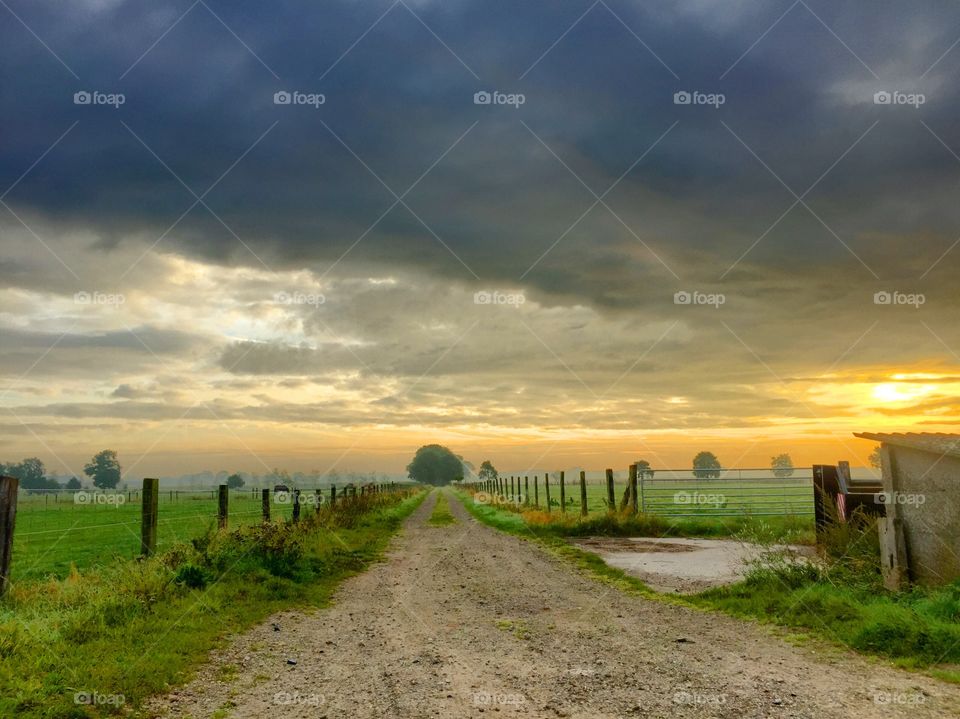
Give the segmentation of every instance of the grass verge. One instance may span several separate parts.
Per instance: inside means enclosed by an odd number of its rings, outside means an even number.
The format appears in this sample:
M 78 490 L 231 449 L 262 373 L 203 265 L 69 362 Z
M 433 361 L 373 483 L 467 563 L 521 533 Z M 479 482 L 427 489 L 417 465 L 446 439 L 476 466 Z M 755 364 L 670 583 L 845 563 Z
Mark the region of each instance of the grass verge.
M 136 715 L 143 699 L 189 680 L 192 672 L 228 634 L 241 631 L 280 609 L 324 606 L 341 580 L 360 572 L 379 557 L 402 522 L 426 496 L 418 491 L 364 496 L 309 515 L 296 524 L 278 523 L 208 534 L 145 561 L 120 563 L 81 575 L 75 572 L 65 580 L 16 584 L 0 604 L 0 716 L 16 716 L 25 719 L 82 719 L 87 717 Z
M 487 503 L 480 504 L 495 509 L 501 514 L 518 516 L 531 533 L 541 536 L 555 536 L 559 537 L 582 536 L 715 537 L 746 536 L 755 541 L 801 544 L 816 544 L 813 518 L 806 516 L 781 516 L 677 517 L 671 518 L 642 513 L 635 515 L 628 511 L 614 512 L 592 512 L 583 518 L 577 508 L 570 506 L 566 512 L 561 512 L 558 505 L 549 511 L 511 502 Z M 472 504 L 472 495 L 466 490 L 457 490 Z M 492 496 L 485 493 L 477 493 L 487 498 Z
M 608 565 L 598 556 L 571 546 L 563 537 L 589 535 L 588 527 L 598 526 L 591 518 L 576 526 L 566 524 L 569 519 L 547 523 L 529 522 L 529 514 L 473 502 L 469 493 L 459 493 L 469 514 L 491 527 L 527 539 L 533 539 L 553 553 L 567 559 L 597 579 L 625 591 L 691 607 L 716 611 L 802 631 L 802 636 L 813 637 L 866 654 L 882 657 L 904 668 L 922 669 L 941 679 L 960 684 L 960 581 L 938 588 L 917 588 L 895 593 L 884 589 L 881 577 L 875 525 L 864 517 L 842 526 L 826 539 L 826 552 L 822 562 L 815 564 L 787 559 L 783 554 L 771 553 L 751 568 L 744 582 L 690 596 L 657 594 L 636 578 Z M 622 522 L 615 516 L 610 519 L 621 529 L 628 527 L 637 532 L 632 536 L 663 536 L 643 517 L 634 522 Z

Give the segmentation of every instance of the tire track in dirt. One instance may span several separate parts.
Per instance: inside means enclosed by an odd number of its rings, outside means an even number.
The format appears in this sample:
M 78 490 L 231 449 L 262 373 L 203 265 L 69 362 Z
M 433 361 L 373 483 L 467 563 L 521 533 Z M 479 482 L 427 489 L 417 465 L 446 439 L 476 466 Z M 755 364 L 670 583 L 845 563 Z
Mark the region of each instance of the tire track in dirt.
M 425 524 L 438 495 L 436 491 L 411 516 L 382 563 L 345 582 L 336 593 L 334 605 L 314 613 L 282 612 L 231 641 L 226 649 L 215 653 L 193 682 L 153 703 L 153 715 L 180 719 L 235 718 L 483 717 L 491 714 L 533 717 L 685 717 L 814 719 L 960 716 L 960 688 L 816 643 L 798 649 L 759 627 L 730 617 L 631 596 L 593 580 L 529 542 L 495 531 L 474 521 L 453 494 L 447 494 L 457 523 L 441 528 Z

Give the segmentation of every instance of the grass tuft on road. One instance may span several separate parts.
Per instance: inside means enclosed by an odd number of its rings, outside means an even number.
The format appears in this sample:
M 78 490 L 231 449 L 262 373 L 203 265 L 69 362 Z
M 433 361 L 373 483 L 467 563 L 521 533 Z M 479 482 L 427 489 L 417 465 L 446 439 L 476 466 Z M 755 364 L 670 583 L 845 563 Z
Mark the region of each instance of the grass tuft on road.
M 135 715 L 144 699 L 190 679 L 192 672 L 227 635 L 242 631 L 282 608 L 324 606 L 341 580 L 360 572 L 382 555 L 392 534 L 427 495 L 418 493 L 368 495 L 305 517 L 298 524 L 279 523 L 206 534 L 148 560 L 120 562 L 88 573 L 73 572 L 67 579 L 15 584 L 0 604 L 0 716 L 27 719 L 85 719 L 90 717 Z M 77 702 L 77 694 L 94 698 L 92 703 Z
M 456 523 L 456 519 L 450 511 L 448 500 L 446 494 L 440 491 L 433 511 L 428 521 L 428 524 L 435 527 L 443 527 Z

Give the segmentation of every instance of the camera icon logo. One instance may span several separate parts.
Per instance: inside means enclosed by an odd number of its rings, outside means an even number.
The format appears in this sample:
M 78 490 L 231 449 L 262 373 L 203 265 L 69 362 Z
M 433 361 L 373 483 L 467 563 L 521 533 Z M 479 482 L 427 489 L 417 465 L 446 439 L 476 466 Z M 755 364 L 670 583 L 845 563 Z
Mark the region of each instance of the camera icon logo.
M 84 91 L 79 91 L 73 94 L 73 100 L 74 104 L 81 105 L 87 105 L 91 104 L 92 100 L 92 96 L 90 92 Z
M 892 294 L 887 291 L 879 291 L 874 294 L 873 301 L 874 299 L 874 304 L 881 305 L 887 305 L 891 304 L 892 300 Z
M 887 105 L 891 104 L 892 96 L 890 92 L 886 91 L 878 91 L 873 95 L 874 104 L 881 105 Z
M 292 98 L 291 92 L 284 91 L 279 91 L 274 93 L 273 100 L 274 104 L 279 105 L 287 105 L 291 104 Z
M 475 92 L 473 97 L 475 105 L 487 105 L 491 104 L 492 100 L 492 96 L 490 92 L 484 91 Z
M 673 98 L 674 104 L 681 105 L 687 105 L 691 104 L 692 100 L 692 96 L 690 92 L 686 91 L 679 91 L 674 94 Z
M 474 294 L 474 303 L 480 305 L 491 304 L 493 297 L 491 292 L 485 291 L 479 291 Z
M 692 296 L 690 292 L 684 291 L 679 291 L 674 294 L 674 304 L 681 305 L 687 305 L 691 304 Z

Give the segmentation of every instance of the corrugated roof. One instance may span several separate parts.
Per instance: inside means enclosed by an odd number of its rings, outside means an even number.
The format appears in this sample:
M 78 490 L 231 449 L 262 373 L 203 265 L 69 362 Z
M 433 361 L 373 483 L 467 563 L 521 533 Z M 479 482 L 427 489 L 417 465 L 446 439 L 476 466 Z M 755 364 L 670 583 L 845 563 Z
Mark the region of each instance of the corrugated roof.
M 960 457 L 960 434 L 934 433 L 876 433 L 865 432 L 861 433 L 854 433 L 854 436 L 883 443 L 925 451 L 943 456 Z

